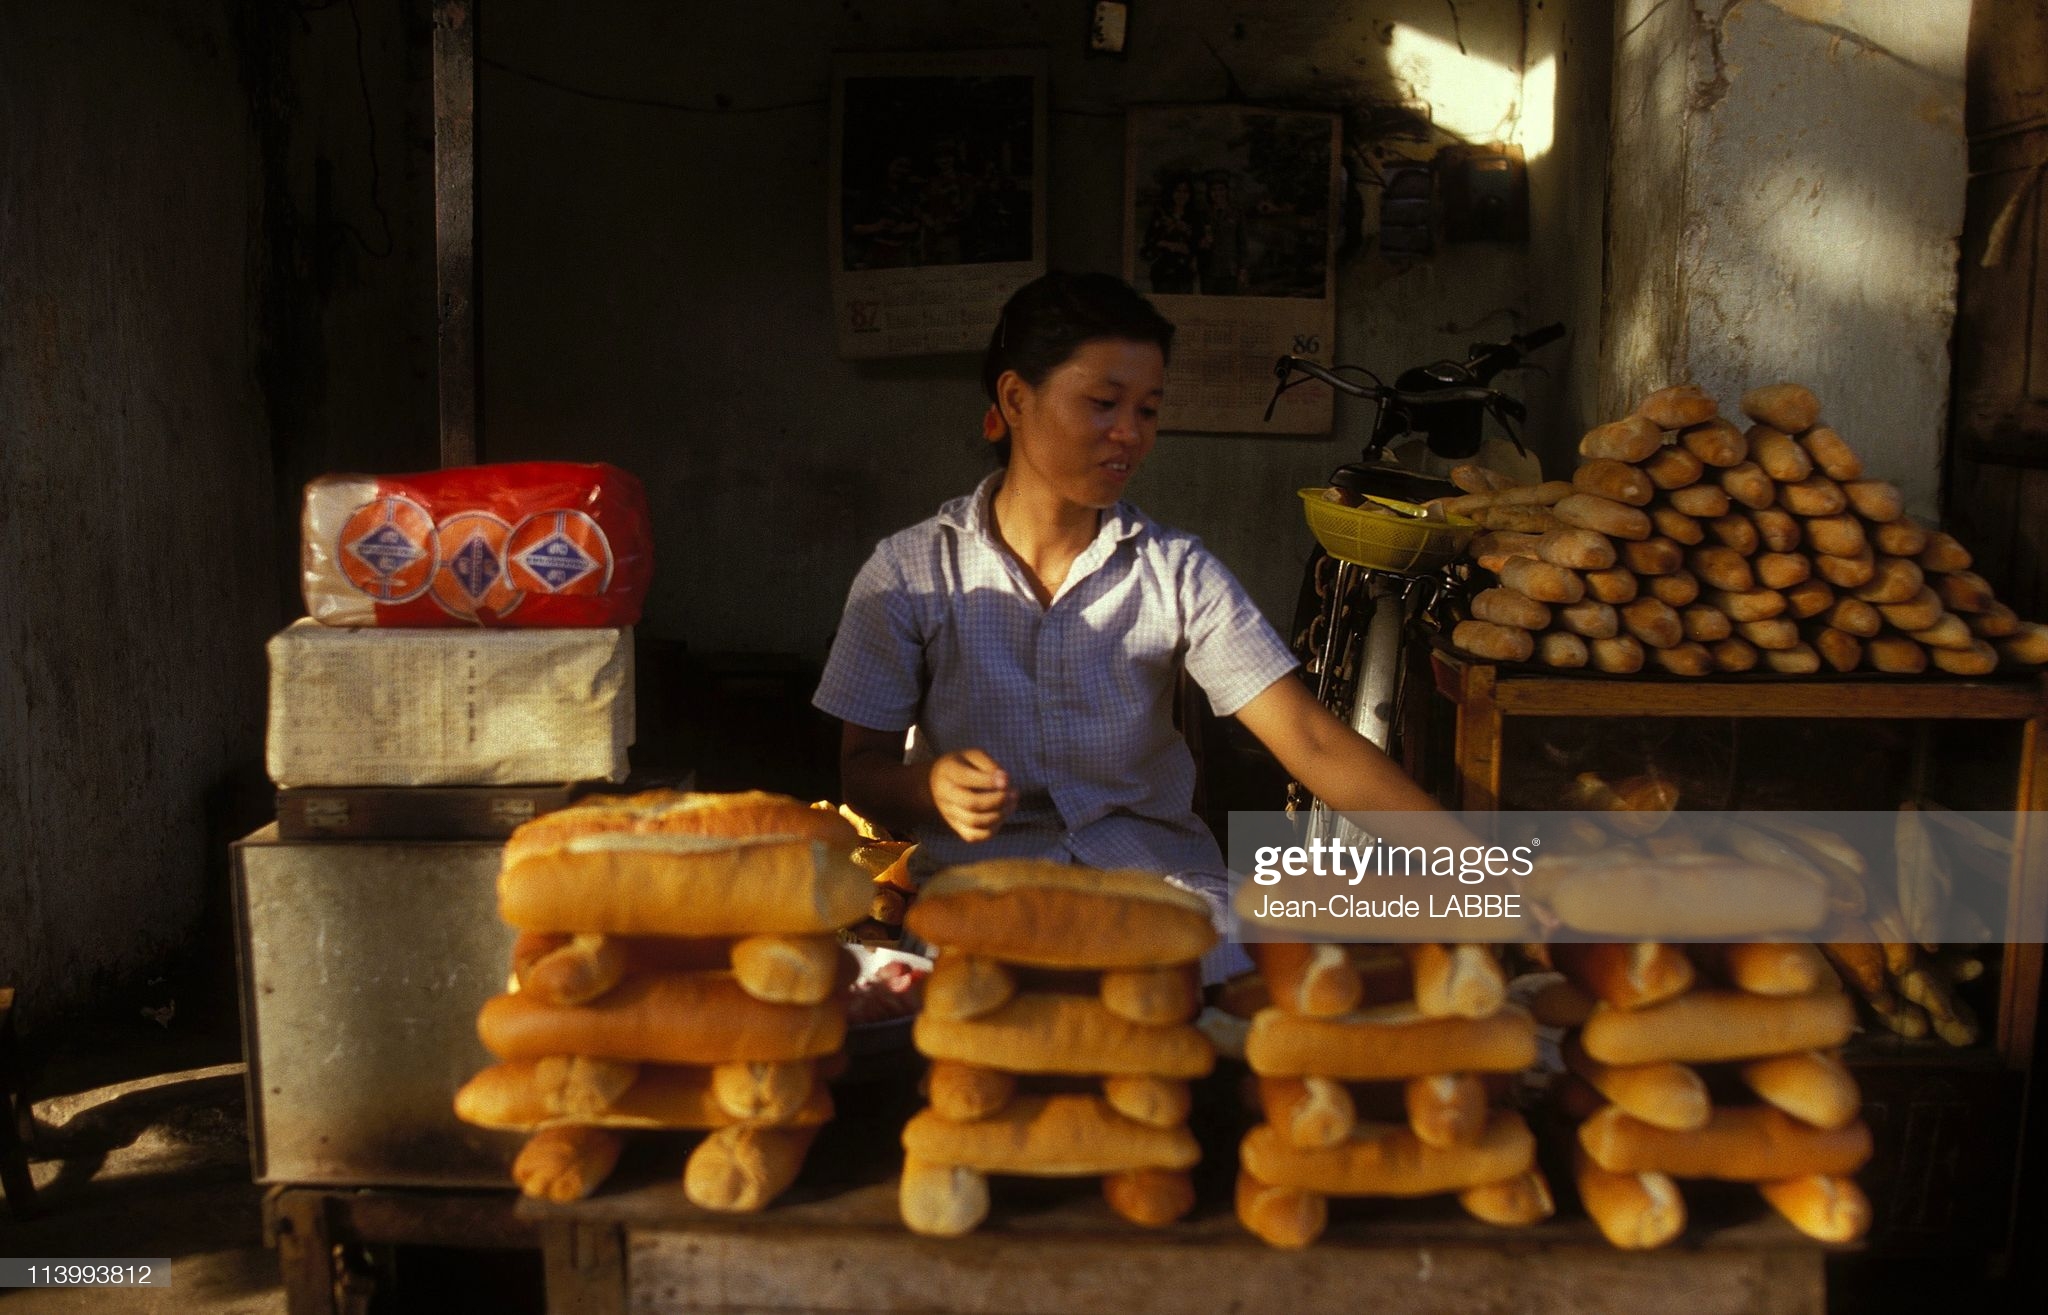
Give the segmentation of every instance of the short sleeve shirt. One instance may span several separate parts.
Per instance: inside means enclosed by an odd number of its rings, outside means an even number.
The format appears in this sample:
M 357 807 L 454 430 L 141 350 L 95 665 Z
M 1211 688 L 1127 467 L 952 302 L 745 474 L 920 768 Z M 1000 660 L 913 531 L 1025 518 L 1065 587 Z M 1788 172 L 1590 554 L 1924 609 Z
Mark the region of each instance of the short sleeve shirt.
M 1040 604 L 1022 567 L 997 540 L 988 510 L 1000 471 L 970 495 L 947 503 L 935 517 L 883 540 L 855 579 L 814 704 L 831 716 L 881 732 L 917 730 L 934 754 L 979 747 L 1003 767 L 1021 796 L 1018 809 L 991 840 L 969 845 L 938 823 L 918 835 L 922 870 L 990 858 L 1029 857 L 1176 873 L 1224 871 L 1217 843 L 1191 809 L 1194 763 L 1172 720 L 1177 673 L 1184 665 L 1219 715 L 1231 715 L 1297 665 L 1291 653 L 1231 573 L 1191 535 L 1161 527 L 1126 502 L 1113 506 L 1048 607 Z

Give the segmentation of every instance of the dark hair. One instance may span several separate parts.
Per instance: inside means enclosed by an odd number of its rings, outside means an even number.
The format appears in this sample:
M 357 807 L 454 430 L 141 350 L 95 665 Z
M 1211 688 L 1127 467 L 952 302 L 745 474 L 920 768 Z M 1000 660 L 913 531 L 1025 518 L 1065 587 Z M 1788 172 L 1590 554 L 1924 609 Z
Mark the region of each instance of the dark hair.
M 1111 339 L 1157 344 L 1163 357 L 1170 357 L 1174 326 L 1124 280 L 1108 274 L 1053 271 L 1021 287 L 1007 300 L 994 329 L 982 364 L 982 384 L 989 399 L 997 404 L 996 384 L 1004 372 L 1013 371 L 1035 388 L 1087 342 Z M 1008 464 L 1010 440 L 1007 434 L 994 445 L 1001 462 Z

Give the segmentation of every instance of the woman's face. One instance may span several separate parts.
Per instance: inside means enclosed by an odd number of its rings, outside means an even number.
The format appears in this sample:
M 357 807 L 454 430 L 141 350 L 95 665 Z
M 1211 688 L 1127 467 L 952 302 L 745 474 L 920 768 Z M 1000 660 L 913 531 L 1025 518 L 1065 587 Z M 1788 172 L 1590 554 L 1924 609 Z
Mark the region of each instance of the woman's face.
M 1047 489 L 1071 504 L 1100 509 L 1113 505 L 1155 444 L 1166 360 L 1155 343 L 1118 339 L 1087 341 L 1035 388 L 1011 371 L 1000 378 L 997 391 L 1013 438 L 1007 478 L 1021 489 Z

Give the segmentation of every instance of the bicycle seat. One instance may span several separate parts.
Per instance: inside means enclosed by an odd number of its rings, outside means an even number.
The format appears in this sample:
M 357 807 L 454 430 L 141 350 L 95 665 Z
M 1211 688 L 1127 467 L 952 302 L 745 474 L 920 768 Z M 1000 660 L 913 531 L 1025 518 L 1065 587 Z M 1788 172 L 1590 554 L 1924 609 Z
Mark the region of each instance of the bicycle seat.
M 1447 480 L 1386 464 L 1352 463 L 1338 468 L 1330 477 L 1329 484 L 1359 496 L 1373 496 L 1420 504 L 1433 499 L 1459 496 L 1463 491 Z

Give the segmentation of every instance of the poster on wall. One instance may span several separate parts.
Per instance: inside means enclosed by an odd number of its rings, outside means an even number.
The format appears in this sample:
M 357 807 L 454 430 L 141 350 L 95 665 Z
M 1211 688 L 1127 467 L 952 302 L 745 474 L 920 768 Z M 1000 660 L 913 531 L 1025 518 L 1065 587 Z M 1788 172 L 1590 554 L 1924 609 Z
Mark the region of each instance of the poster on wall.
M 1046 65 L 1043 51 L 840 57 L 834 66 L 831 119 L 829 245 L 838 351 L 846 359 L 982 351 L 1007 294 L 1045 271 Z
M 1263 416 L 1275 383 L 1273 363 L 1286 353 L 1328 361 L 1335 332 L 1335 257 L 1340 209 L 1340 120 L 1332 114 L 1209 105 L 1133 109 L 1127 117 L 1123 273 L 1178 326 L 1160 427 L 1170 430 L 1257 433 L 1326 433 L 1332 428 L 1333 396 L 1321 383 L 1296 387 L 1282 396 L 1270 422 Z

